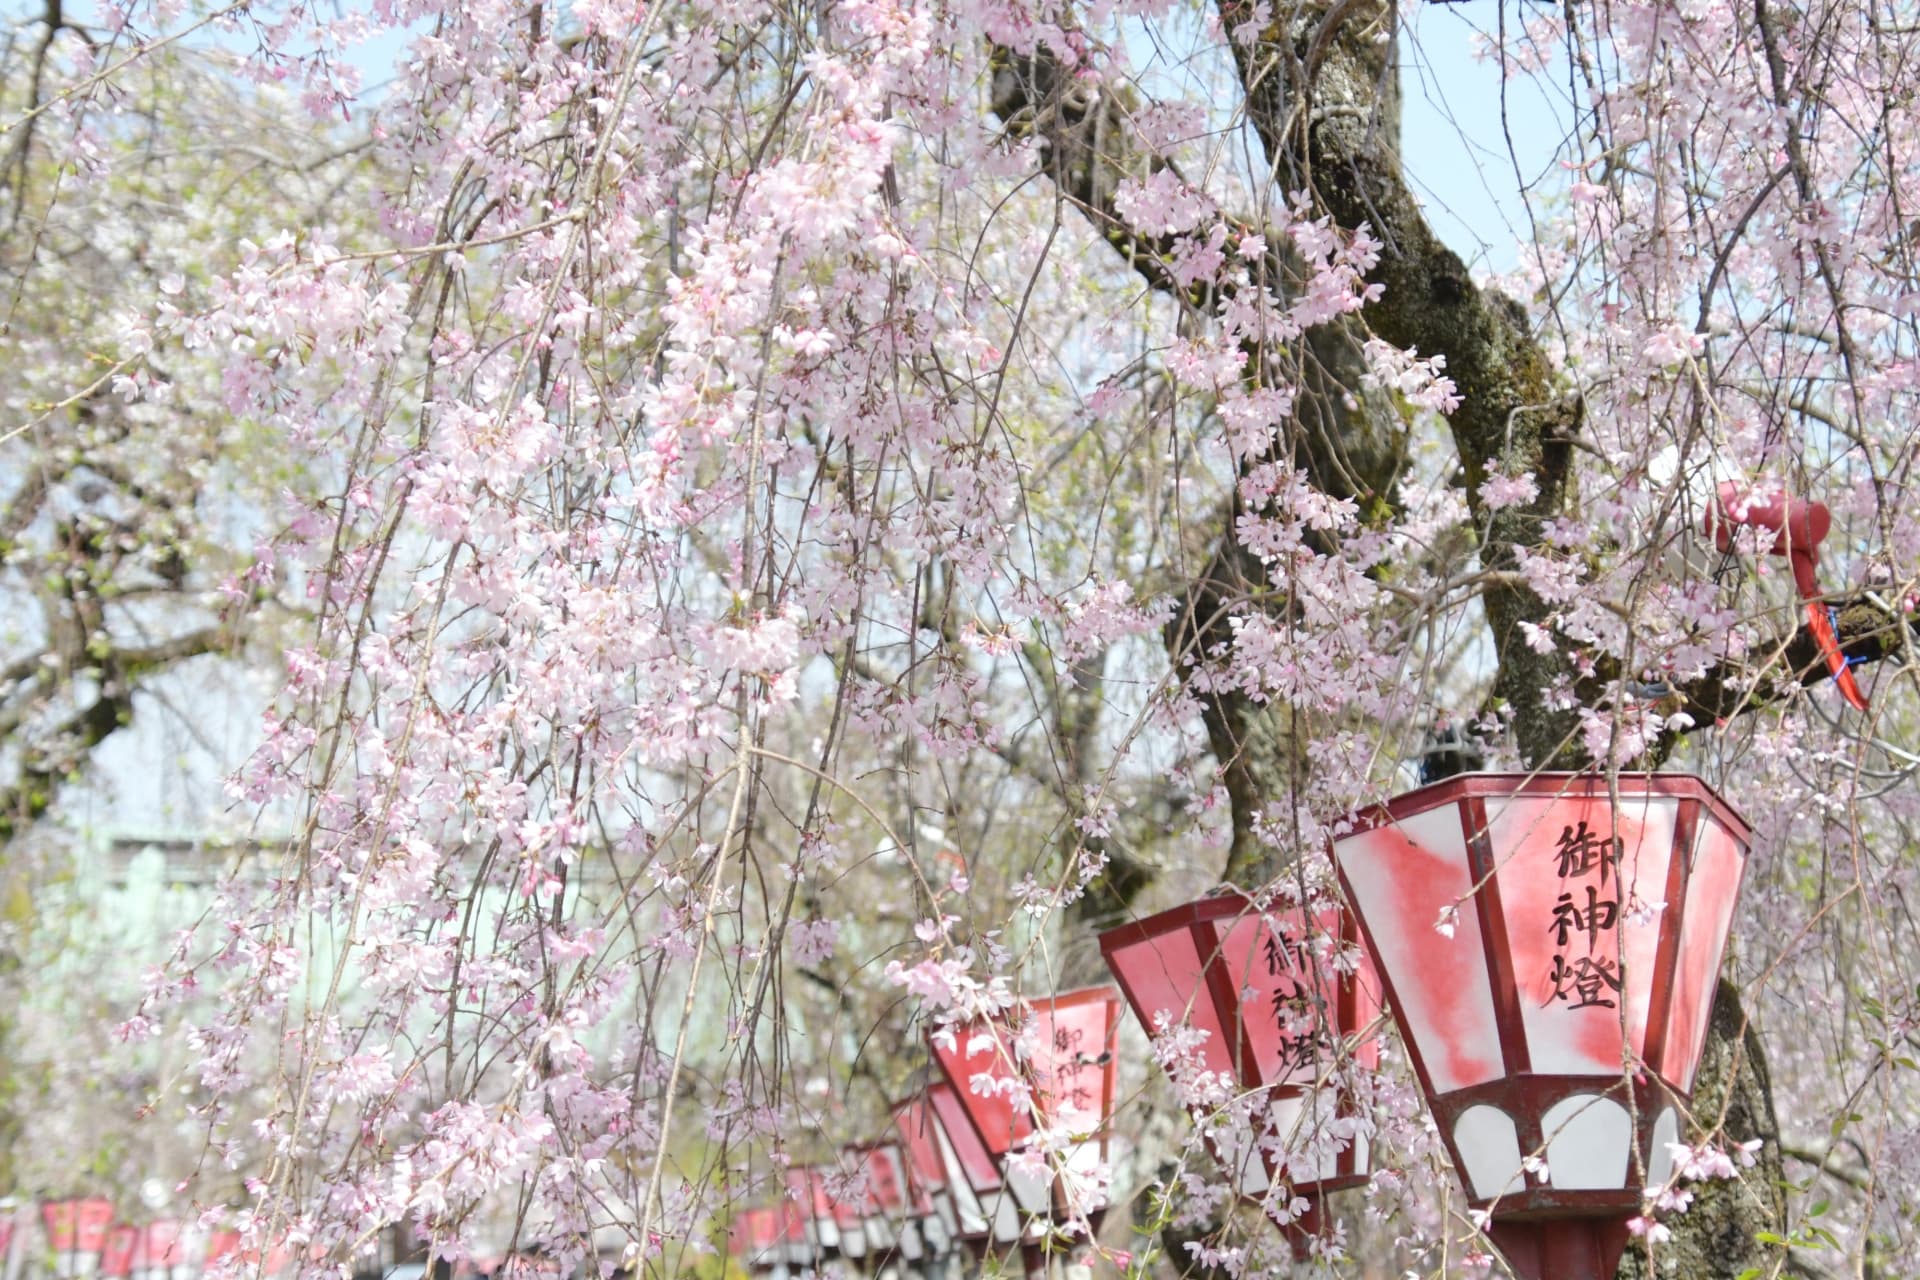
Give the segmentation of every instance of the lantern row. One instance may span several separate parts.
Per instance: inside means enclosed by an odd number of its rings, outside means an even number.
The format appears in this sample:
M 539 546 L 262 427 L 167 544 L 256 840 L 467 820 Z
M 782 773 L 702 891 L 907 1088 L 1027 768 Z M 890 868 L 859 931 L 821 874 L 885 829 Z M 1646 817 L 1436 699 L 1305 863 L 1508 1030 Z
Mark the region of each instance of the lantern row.
M 894 1107 L 889 1139 L 843 1149 L 837 1167 L 790 1169 L 780 1201 L 735 1215 L 729 1247 L 754 1270 L 815 1266 L 834 1258 L 872 1264 L 942 1258 L 956 1247 L 1021 1256 L 1032 1274 L 1044 1249 L 1092 1236 L 1101 1216 L 1121 1001 L 1163 1043 L 1184 1102 L 1237 1195 L 1264 1208 L 1304 1257 L 1321 1234 L 1321 1199 L 1370 1180 L 1368 1078 L 1380 1064 L 1380 1034 L 1391 1015 L 1472 1207 L 1516 1274 L 1529 1280 L 1610 1280 L 1647 1193 L 1670 1178 L 1751 837 L 1745 822 L 1699 778 L 1676 774 L 1462 774 L 1364 811 L 1330 846 L 1341 895 L 1292 905 L 1256 900 L 1230 889 L 1104 933 L 1099 944 L 1118 983 L 1019 1002 L 989 1018 L 935 1031 L 929 1047 L 942 1079 Z M 834 1190 L 864 1185 L 857 1201 Z
M 1649 1191 L 1670 1178 L 1751 838 L 1745 823 L 1701 778 L 1676 774 L 1461 774 L 1365 811 L 1330 848 L 1343 898 L 1277 907 L 1229 890 L 1102 934 L 1101 947 L 1126 1001 L 1149 1032 L 1195 1031 L 1187 1101 L 1213 1155 L 1241 1197 L 1261 1204 L 1304 1255 L 1318 1232 L 1322 1197 L 1370 1178 L 1365 1082 L 1380 1060 L 1379 1033 L 1390 1013 L 1473 1208 L 1516 1274 L 1536 1280 L 1609 1280 Z M 1094 1171 L 1103 1166 L 1114 1088 L 1115 991 L 1098 987 L 1017 1004 L 1003 1015 L 937 1034 L 931 1048 L 946 1082 L 905 1106 L 941 1154 L 925 1175 L 971 1191 L 979 1210 L 961 1237 L 1029 1249 L 1063 1225 L 1098 1226 Z
M 223 1258 L 240 1250 L 241 1238 L 237 1231 L 222 1229 L 204 1232 L 176 1220 L 165 1219 L 136 1224 L 119 1219 L 112 1201 L 102 1198 L 71 1198 L 40 1203 L 38 1218 L 45 1235 L 36 1242 L 19 1214 L 0 1214 L 0 1270 L 16 1275 L 21 1265 L 39 1257 L 51 1264 L 51 1274 L 62 1280 L 196 1280 Z
M 837 1257 L 878 1268 L 885 1261 L 940 1258 L 960 1246 L 979 1256 L 1019 1254 L 1029 1271 L 1039 1270 L 1041 1253 L 1055 1228 L 1073 1222 L 1097 1226 L 1100 1205 L 1089 1179 L 1105 1165 L 1107 1122 L 1113 1107 L 1120 997 L 1112 987 L 1098 987 L 1019 1004 L 1003 1018 L 970 1030 L 971 1047 L 954 1040 L 935 1043 L 935 1055 L 945 1077 L 893 1107 L 889 1140 L 842 1148 L 839 1167 L 790 1169 L 780 1203 L 745 1210 L 735 1216 L 728 1247 L 753 1270 L 814 1266 Z M 836 1186 L 864 1182 L 867 1191 L 858 1206 L 834 1195 Z M 1020 1149 L 1045 1128 L 1051 1151 Z M 990 1100 L 977 1094 L 982 1086 L 997 1090 Z

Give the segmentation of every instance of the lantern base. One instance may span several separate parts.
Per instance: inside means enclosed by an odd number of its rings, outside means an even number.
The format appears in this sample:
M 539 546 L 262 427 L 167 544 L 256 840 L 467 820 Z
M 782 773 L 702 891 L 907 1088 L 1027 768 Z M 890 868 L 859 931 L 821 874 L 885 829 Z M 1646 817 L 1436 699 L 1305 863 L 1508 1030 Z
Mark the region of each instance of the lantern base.
M 1522 1221 L 1494 1220 L 1486 1230 L 1516 1276 L 1526 1280 L 1614 1280 L 1629 1237 L 1625 1217 L 1571 1218 Z

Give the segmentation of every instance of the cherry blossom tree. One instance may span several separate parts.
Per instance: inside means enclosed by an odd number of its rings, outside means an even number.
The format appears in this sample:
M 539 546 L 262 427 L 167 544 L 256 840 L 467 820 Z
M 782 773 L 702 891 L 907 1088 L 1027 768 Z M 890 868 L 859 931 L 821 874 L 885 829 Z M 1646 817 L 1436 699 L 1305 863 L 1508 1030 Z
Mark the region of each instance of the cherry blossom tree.
M 254 589 L 248 579 L 287 494 L 305 492 L 326 464 L 291 455 L 223 402 L 221 353 L 189 346 L 151 328 L 157 319 L 204 309 L 248 238 L 266 240 L 291 216 L 313 226 L 360 221 L 359 207 L 340 198 L 367 169 L 357 139 L 287 125 L 281 94 L 255 91 L 235 76 L 236 60 L 155 53 L 90 84 L 72 79 L 84 59 L 107 56 L 84 29 L 60 26 L 54 15 L 13 30 L 0 71 L 8 120 L 0 244 L 5 427 L 0 429 L 0 826 L 0 966 L 9 994 L 0 1004 L 0 1055 L 10 1079 L 0 1093 L 0 1187 L 35 1177 L 38 1154 L 76 1166 L 113 1163 L 109 1130 L 147 1100 L 154 1081 L 145 1072 L 90 1052 L 117 1007 L 138 997 L 137 973 L 119 990 L 46 978 L 87 962 L 85 938 L 119 938 L 119 922 L 92 919 L 68 890 L 76 832 L 46 819 L 86 812 L 101 786 L 95 757 L 120 747 L 134 722 L 196 756 L 213 692 L 237 683 L 249 660 L 274 651 L 278 629 L 306 611 L 300 602 Z M 41 1143 L 38 1124 L 51 1124 L 66 1142 Z M 126 1095 L 112 1082 L 144 1080 Z
M 1488 74 L 1555 85 L 1574 120 L 1515 273 L 1478 279 L 1428 225 L 1398 154 L 1404 12 L 1379 0 L 1044 3 L 1029 0 L 381 4 L 346 17 L 298 3 L 228 5 L 183 34 L 176 5 L 127 2 L 70 31 L 56 5 L 11 137 L 95 182 L 135 163 L 105 147 L 116 89 L 175 47 L 215 41 L 331 127 L 364 128 L 377 197 L 357 223 L 289 203 L 275 233 L 204 246 L 189 300 L 162 279 L 94 343 L 112 378 L 54 350 L 43 373 L 125 415 L 167 405 L 165 349 L 217 361 L 221 411 L 326 482 L 292 498 L 227 587 L 303 615 L 280 660 L 283 687 L 231 795 L 280 855 L 269 883 L 239 879 L 151 980 L 124 1038 L 186 1037 L 212 1163 L 244 1173 L 254 1242 L 292 1241 L 317 1276 L 399 1222 L 447 1259 L 534 1242 L 572 1263 L 613 1234 L 641 1264 L 704 1245 L 732 1207 L 879 1125 L 925 1064 L 925 1035 L 1099 973 L 1094 930 L 1223 881 L 1285 896 L 1327 888 L 1326 836 L 1354 811 L 1459 756 L 1507 767 L 1696 768 L 1744 808 L 1758 832 L 1683 1171 L 1640 1218 L 1634 1275 L 1904 1274 L 1920 1263 L 1911 922 L 1913 504 L 1914 125 L 1906 72 L 1920 29 L 1868 4 L 1629 0 L 1556 12 L 1488 7 Z M 1430 1276 L 1487 1266 L 1400 1059 L 1390 1049 L 1363 1127 L 1383 1172 L 1343 1210 L 1347 1262 Z M 1138 1153 L 1094 1180 L 1168 1245 L 1133 1266 L 1274 1268 L 1274 1240 L 1206 1202 L 1204 1177 L 1158 1165 L 1179 1112 L 1138 1053 L 1120 1118 Z M 1833 509 L 1812 612 L 1759 513 L 1790 494 Z M 343 49 L 381 31 L 405 40 L 392 87 L 362 103 Z M 27 407 L 15 439 L 57 439 L 52 411 Z M 1822 645 L 1826 632 L 1864 697 L 1844 700 Z M 1025 1160 L 1055 1160 L 1069 1136 L 1044 1134 Z

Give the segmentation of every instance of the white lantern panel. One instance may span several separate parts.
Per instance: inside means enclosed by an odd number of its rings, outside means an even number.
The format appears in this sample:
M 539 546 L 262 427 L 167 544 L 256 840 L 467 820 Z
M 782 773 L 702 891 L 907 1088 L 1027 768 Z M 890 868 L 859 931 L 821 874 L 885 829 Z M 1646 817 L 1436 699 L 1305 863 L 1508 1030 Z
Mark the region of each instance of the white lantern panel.
M 995 1242 L 1005 1244 L 1017 1242 L 1021 1239 L 1025 1217 L 1011 1194 L 1004 1188 L 992 1196 L 991 1216 L 992 1228 L 992 1238 Z
M 970 1184 L 943 1125 L 936 1125 L 934 1130 L 947 1173 L 947 1186 L 957 1218 L 956 1234 L 971 1236 L 986 1232 L 990 1227 L 988 1210 Z
M 1609 1074 L 1621 1071 L 1623 1020 L 1636 1055 L 1643 1048 L 1679 801 L 1669 797 L 1622 795 L 1617 813 L 1604 793 L 1487 798 L 1489 841 L 1500 860 L 1495 877 L 1532 1072 L 1543 1074 Z
M 1653 1127 L 1647 1171 L 1647 1188 L 1660 1187 L 1672 1179 L 1675 1164 L 1672 1146 L 1679 1142 L 1680 1133 L 1678 1116 L 1674 1108 L 1668 1106 L 1658 1116 Z
M 1541 1118 L 1551 1185 L 1560 1190 L 1618 1189 L 1627 1185 L 1634 1122 L 1628 1110 L 1612 1099 L 1593 1094 L 1575 1094 L 1557 1101 Z
M 1305 1097 L 1300 1095 L 1274 1099 L 1270 1105 L 1273 1129 L 1281 1150 L 1288 1155 L 1287 1169 L 1295 1184 L 1332 1179 L 1341 1175 L 1341 1158 L 1349 1144 L 1328 1131 L 1335 1118 L 1332 1094 L 1320 1095 L 1320 1105 L 1310 1111 Z
M 1223 1133 L 1211 1143 L 1213 1156 L 1226 1172 L 1229 1181 L 1241 1197 L 1256 1199 L 1264 1195 L 1271 1184 L 1264 1161 L 1256 1144 L 1245 1140 L 1241 1134 Z
M 961 1234 L 960 1219 L 955 1200 L 950 1192 L 943 1190 L 933 1194 L 932 1199 L 940 1236 L 949 1245 Z
M 1353 908 L 1368 925 L 1373 954 L 1398 997 L 1403 1030 L 1420 1054 L 1434 1092 L 1442 1094 L 1501 1077 L 1504 1065 L 1459 809 L 1450 804 L 1335 841 L 1334 851 L 1354 899 Z
M 1087 1212 L 1104 1206 L 1104 1193 L 1100 1190 L 1101 1180 L 1099 1176 L 1104 1166 L 1103 1152 L 1098 1142 L 1077 1143 L 1066 1151 L 1061 1174 L 1061 1187 L 1065 1204 L 1078 1211 Z
M 1041 1215 L 1049 1213 L 1052 1207 L 1050 1178 L 1038 1178 L 1014 1168 L 1011 1159 L 1004 1170 L 1005 1183 L 1020 1212 L 1029 1215 Z
M 1523 1188 L 1521 1155 L 1515 1122 L 1497 1107 L 1482 1104 L 1465 1108 L 1454 1126 L 1454 1141 L 1473 1199 L 1486 1200 Z

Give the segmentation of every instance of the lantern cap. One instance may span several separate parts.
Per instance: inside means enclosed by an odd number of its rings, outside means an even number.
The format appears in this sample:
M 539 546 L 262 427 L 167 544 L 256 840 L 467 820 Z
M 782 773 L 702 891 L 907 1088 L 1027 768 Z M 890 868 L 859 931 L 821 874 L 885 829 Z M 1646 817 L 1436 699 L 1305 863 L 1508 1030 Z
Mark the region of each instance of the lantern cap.
M 1098 938 L 1101 949 L 1109 958 L 1118 949 L 1151 939 L 1174 929 L 1206 921 L 1259 913 L 1262 909 L 1251 895 L 1233 885 L 1220 885 L 1203 897 L 1103 931 Z
M 1625 794 L 1634 798 L 1667 797 L 1698 800 L 1745 845 L 1753 834 L 1745 818 L 1705 780 L 1691 773 L 1622 771 L 1614 776 L 1602 770 L 1576 771 L 1476 771 L 1461 773 L 1397 795 L 1386 801 L 1357 810 L 1351 827 L 1335 836 L 1335 840 L 1397 822 L 1419 813 L 1467 798 L 1492 797 L 1591 797 L 1607 795 L 1610 776 L 1626 788 Z

